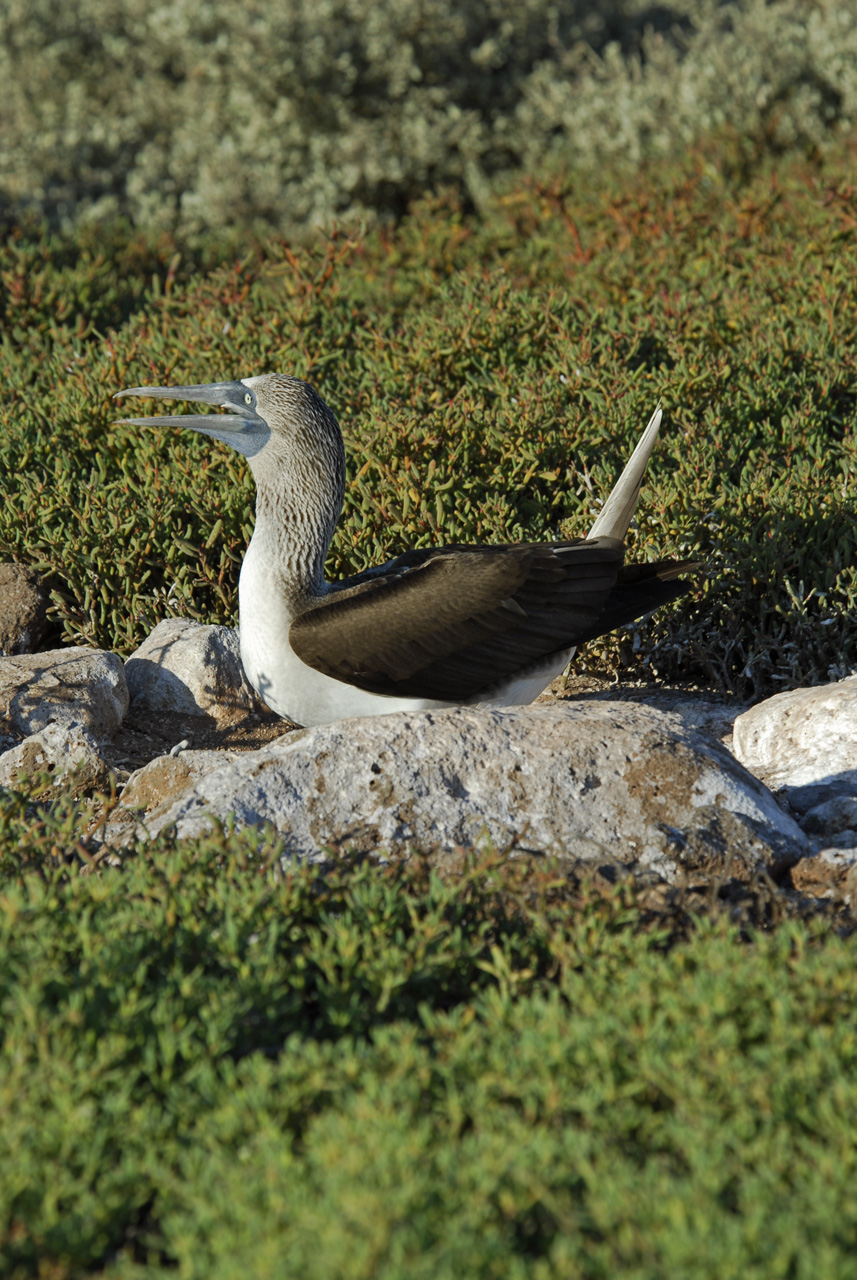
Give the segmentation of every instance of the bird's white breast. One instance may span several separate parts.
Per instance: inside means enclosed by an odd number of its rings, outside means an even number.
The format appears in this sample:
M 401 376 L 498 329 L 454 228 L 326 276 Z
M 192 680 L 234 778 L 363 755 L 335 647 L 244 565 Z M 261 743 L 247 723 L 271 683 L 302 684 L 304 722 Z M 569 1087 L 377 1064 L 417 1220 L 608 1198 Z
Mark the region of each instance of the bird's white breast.
M 414 711 L 440 708 L 453 704 L 417 698 L 399 698 L 369 693 L 325 675 L 304 663 L 293 651 L 289 642 L 289 629 L 294 615 L 259 544 L 252 538 L 242 566 L 239 583 L 239 629 L 241 657 L 248 680 L 271 709 L 301 725 L 312 726 L 350 717 L 383 714 L 399 710 Z

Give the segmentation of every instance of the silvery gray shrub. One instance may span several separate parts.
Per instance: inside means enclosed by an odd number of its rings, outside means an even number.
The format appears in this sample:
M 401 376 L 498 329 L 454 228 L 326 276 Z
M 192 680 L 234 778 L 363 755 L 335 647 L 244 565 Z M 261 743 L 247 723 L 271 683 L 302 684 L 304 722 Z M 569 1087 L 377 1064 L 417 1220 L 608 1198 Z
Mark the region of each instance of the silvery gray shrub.
M 586 0 L 302 0 L 237 4 L 232 0 L 67 0 L 6 0 L 0 8 L 0 213 L 7 221 L 31 210 L 60 225 L 122 214 L 141 226 L 189 232 L 243 226 L 289 231 L 338 218 L 397 215 L 413 197 L 438 184 L 458 184 L 478 207 L 496 174 L 551 163 L 581 171 L 668 153 L 717 128 L 730 127 L 756 146 L 818 145 L 857 116 L 857 8 L 834 0 L 665 0 L 611 0 L 595 7 Z

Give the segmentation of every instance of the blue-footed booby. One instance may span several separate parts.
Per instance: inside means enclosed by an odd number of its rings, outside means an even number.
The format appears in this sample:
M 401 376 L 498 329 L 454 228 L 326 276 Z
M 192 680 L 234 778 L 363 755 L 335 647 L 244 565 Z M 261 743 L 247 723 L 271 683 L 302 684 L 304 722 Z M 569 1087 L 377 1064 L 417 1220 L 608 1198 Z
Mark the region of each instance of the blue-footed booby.
M 500 708 L 532 702 L 566 666 L 578 645 L 644 615 L 689 590 L 677 575 L 696 567 L 692 562 L 662 561 L 624 566 L 624 542 L 662 417 L 658 407 L 586 539 L 505 545 L 452 545 L 408 551 L 393 560 L 338 582 L 326 582 L 323 565 L 343 506 L 346 452 L 335 414 L 309 384 L 293 376 L 272 374 L 204 385 L 134 387 L 116 394 L 195 402 L 218 407 L 225 413 L 123 419 L 129 426 L 183 426 L 229 444 L 247 459 L 257 487 L 256 523 L 239 578 L 239 630 L 242 661 L 250 683 L 276 713 L 307 727 L 348 717 L 469 705 Z

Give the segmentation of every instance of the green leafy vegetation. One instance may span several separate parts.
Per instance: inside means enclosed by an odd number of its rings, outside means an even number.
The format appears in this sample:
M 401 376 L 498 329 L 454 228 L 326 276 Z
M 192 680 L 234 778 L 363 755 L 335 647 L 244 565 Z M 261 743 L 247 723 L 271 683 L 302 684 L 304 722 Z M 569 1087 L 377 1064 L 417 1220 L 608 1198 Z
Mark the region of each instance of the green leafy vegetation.
M 252 485 L 238 456 L 192 435 L 117 426 L 116 390 L 141 383 L 197 382 L 282 370 L 312 379 L 338 414 L 346 437 L 351 484 L 328 568 L 332 576 L 358 570 L 407 548 L 460 540 L 496 541 L 584 534 L 657 400 L 663 398 L 667 423 L 643 493 L 632 555 L 696 557 L 708 566 L 694 599 L 586 650 L 581 669 L 696 681 L 754 696 L 847 674 L 857 661 L 857 608 L 854 439 L 857 240 L 853 142 L 843 142 L 820 161 L 789 155 L 742 176 L 706 149 L 649 167 L 632 181 L 605 178 L 597 187 L 578 187 L 559 174 L 511 187 L 481 220 L 466 215 L 453 192 L 426 199 L 395 233 L 380 230 L 355 240 L 336 232 L 299 251 L 280 239 L 203 246 L 115 231 L 100 237 L 15 233 L 2 249 L 4 395 L 0 407 L 5 469 L 0 554 L 36 565 L 51 581 L 56 622 L 66 638 L 129 653 L 165 614 L 234 623 L 240 559 L 252 529 Z
M 213 837 L 182 849 L 161 840 L 115 868 L 75 875 L 61 855 L 69 814 L 34 815 L 22 806 L 3 820 L 19 852 L 0 861 L 0 1267 L 6 1276 L 185 1276 L 432 1277 L 664 1276 L 848 1277 L 856 1273 L 857 994 L 853 943 L 823 925 L 791 921 L 742 943 L 734 920 L 766 917 L 764 893 L 743 908 L 712 900 L 708 922 L 694 924 L 680 893 L 670 914 L 647 911 L 624 890 L 606 896 L 533 863 L 487 860 L 440 875 L 423 863 L 278 871 L 278 846 L 259 833 Z

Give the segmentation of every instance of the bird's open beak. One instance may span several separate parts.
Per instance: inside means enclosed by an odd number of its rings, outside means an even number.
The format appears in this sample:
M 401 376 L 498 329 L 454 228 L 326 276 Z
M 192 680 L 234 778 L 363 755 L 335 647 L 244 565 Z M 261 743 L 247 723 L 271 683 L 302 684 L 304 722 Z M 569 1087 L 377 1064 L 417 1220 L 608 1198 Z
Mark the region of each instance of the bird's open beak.
M 223 414 L 188 414 L 131 418 L 118 420 L 117 424 L 152 427 L 182 427 L 197 431 L 228 444 L 247 456 L 252 456 L 262 448 L 270 433 L 267 423 L 256 412 L 255 398 L 243 382 L 235 381 L 179 386 L 130 387 L 115 394 L 114 399 L 129 396 L 181 400 L 211 405 L 227 412 Z

